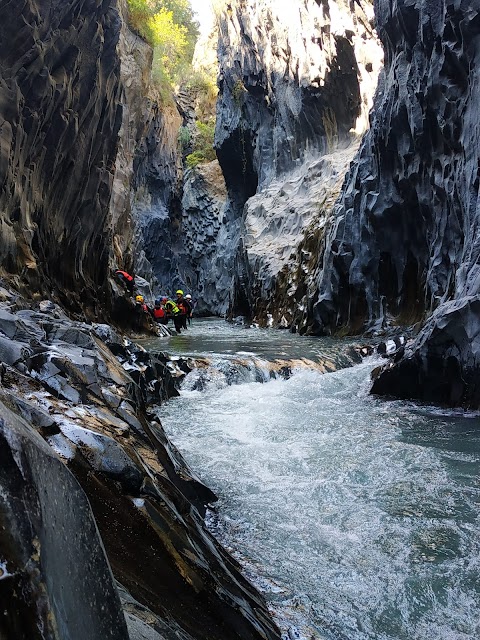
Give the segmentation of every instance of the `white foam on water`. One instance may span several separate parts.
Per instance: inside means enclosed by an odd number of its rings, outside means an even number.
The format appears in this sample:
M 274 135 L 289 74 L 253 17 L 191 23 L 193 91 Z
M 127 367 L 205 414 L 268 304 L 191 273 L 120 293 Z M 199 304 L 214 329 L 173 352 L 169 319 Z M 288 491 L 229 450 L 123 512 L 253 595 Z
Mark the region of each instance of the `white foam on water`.
M 214 529 L 217 535 L 244 563 L 250 576 L 264 591 L 279 620 L 285 637 L 344 638 L 350 640 L 404 638 L 447 640 L 477 637 L 480 614 L 480 540 L 478 523 L 480 512 L 480 435 L 475 434 L 471 419 L 455 416 L 439 416 L 409 403 L 383 401 L 369 396 L 371 362 L 323 376 L 314 371 L 300 371 L 289 380 L 219 387 L 213 392 L 188 391 L 163 406 L 161 418 L 167 432 L 197 474 L 220 496 L 220 524 Z

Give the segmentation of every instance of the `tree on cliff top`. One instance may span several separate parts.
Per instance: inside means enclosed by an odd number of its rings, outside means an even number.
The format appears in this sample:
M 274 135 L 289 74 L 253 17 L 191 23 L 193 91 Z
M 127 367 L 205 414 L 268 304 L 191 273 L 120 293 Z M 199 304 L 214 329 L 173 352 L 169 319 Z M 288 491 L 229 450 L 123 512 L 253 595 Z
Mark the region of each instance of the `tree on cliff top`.
M 199 26 L 194 16 L 189 0 L 127 0 L 129 12 L 129 21 L 131 28 L 146 40 L 154 48 L 154 62 L 153 75 L 162 85 L 166 83 L 170 85 L 174 83 L 182 68 L 191 63 L 195 46 L 199 33 Z

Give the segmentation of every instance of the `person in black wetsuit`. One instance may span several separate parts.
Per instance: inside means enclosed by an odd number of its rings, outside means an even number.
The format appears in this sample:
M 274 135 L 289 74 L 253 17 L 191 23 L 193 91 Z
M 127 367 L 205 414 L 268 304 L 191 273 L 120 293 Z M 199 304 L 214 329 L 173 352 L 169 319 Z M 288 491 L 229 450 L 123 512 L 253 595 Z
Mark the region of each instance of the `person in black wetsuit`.
M 167 313 L 165 309 L 162 304 L 161 299 L 156 299 L 154 304 L 154 308 L 151 310 L 151 314 L 154 320 L 162 324 L 167 324 L 168 322 Z
M 185 296 L 185 300 L 188 306 L 187 317 L 188 324 L 190 325 L 193 317 L 193 313 L 194 303 L 191 294 L 186 294 Z
M 182 290 L 177 290 L 176 293 L 177 297 L 176 304 L 180 311 L 181 322 L 180 327 L 187 330 L 187 318 L 190 311 L 190 304 L 185 300 L 184 295 Z
M 124 285 L 131 295 L 133 296 L 135 283 L 134 276 L 130 275 L 128 272 L 120 270 L 116 270 L 114 276 L 115 274 L 116 279 Z

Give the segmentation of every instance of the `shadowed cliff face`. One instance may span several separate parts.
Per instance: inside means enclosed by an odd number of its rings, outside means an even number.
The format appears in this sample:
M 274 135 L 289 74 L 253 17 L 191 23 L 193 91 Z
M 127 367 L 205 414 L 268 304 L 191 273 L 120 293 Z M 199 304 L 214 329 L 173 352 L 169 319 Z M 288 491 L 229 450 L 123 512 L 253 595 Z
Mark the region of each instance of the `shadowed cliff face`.
M 181 184 L 182 174 L 181 157 L 179 153 L 178 134 L 182 120 L 174 104 L 160 108 L 155 103 L 148 118 L 144 135 L 137 148 L 134 166 L 135 173 L 132 209 L 138 225 L 138 238 L 136 254 L 137 272 L 139 271 L 141 252 L 145 253 L 148 268 L 143 268 L 142 275 L 148 276 L 150 271 L 157 278 L 161 292 L 171 293 L 182 284 L 178 277 L 178 246 L 181 241 Z
M 124 293 L 109 280 L 116 267 L 151 277 L 152 269 L 144 254 L 142 237 L 136 242 L 139 226 L 132 202 L 135 191 L 143 188 L 149 175 L 155 183 L 176 181 L 177 165 L 173 154 L 159 153 L 168 131 L 169 114 L 162 112 L 150 88 L 151 48 L 126 26 L 126 5 L 125 0 L 50 2 L 29 2 L 3 3 L 0 8 L 0 223 L 1 227 L 0 268 L 3 274 L 30 296 L 36 292 L 53 297 L 71 311 L 95 318 L 113 316 L 121 324 L 128 322 L 128 312 L 123 301 Z
M 382 57 L 372 26 L 373 8 L 369 1 L 353 3 L 336 0 L 279 3 L 240 0 L 228 4 L 219 21 L 220 94 L 217 108 L 216 149 L 228 189 L 227 218 L 240 229 L 230 246 L 231 259 L 230 270 L 234 278 L 231 312 L 246 315 L 266 324 L 269 313 L 275 323 L 288 326 L 306 303 L 303 282 L 295 287 L 296 273 L 305 269 L 304 249 L 322 237 L 329 202 L 338 195 L 342 179 L 358 147 L 358 134 L 364 131 Z
M 122 88 L 120 82 L 120 64 L 116 51 L 121 24 L 115 0 L 99 3 L 94 0 L 63 2 L 22 1 L 3 3 L 0 8 L 0 77 L 1 89 L 0 118 L 0 223 L 1 227 L 0 264 L 3 274 L 15 274 L 32 290 L 55 291 L 65 305 L 78 310 L 79 306 L 93 307 L 99 289 L 104 286 L 112 237 L 108 230 L 108 218 L 119 132 L 122 120 Z
M 471 2 L 398 1 L 393 4 L 378 0 L 375 6 L 379 34 L 385 47 L 385 68 L 376 98 L 371 127 L 347 178 L 334 211 L 324 254 L 318 266 L 318 291 L 309 312 L 306 327 L 316 333 L 335 332 L 342 328 L 354 333 L 369 328 L 380 329 L 390 323 L 411 324 L 436 310 L 420 336 L 407 364 L 401 364 L 394 371 L 420 371 L 423 384 L 412 384 L 402 395 L 423 397 L 456 404 L 478 394 L 469 387 L 474 381 L 476 338 L 478 326 L 470 317 L 479 293 L 478 246 L 479 145 L 478 108 L 480 97 L 480 80 L 476 62 L 480 54 L 480 13 Z M 440 375 L 438 357 L 443 353 L 451 356 L 452 362 L 441 369 L 445 385 L 436 393 L 424 382 L 430 374 Z M 393 371 L 374 387 L 376 391 L 395 392 Z M 459 372 L 465 373 L 463 388 L 444 394 Z M 468 316 L 468 331 L 454 330 Z M 455 300 L 455 314 L 451 309 L 450 300 Z

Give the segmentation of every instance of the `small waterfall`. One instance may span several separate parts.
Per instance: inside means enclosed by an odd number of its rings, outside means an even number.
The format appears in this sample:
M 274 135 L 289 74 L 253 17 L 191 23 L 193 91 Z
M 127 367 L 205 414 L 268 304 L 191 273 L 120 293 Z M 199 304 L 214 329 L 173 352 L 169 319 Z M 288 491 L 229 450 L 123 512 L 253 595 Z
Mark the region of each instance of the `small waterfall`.
M 188 362 L 192 369 L 186 376 L 181 384 L 181 389 L 185 391 L 210 391 L 223 388 L 228 386 L 252 383 L 264 383 L 277 379 L 289 379 L 296 371 L 309 370 L 325 373 L 334 371 L 345 366 L 345 362 L 340 366 L 331 360 L 325 359 L 316 361 L 306 358 L 268 360 L 256 357 L 252 354 L 245 353 L 241 358 L 228 358 L 224 356 L 207 360 L 203 359 L 197 360 L 190 358 Z
M 221 358 L 213 359 L 208 365 L 203 361 L 201 366 L 196 366 L 184 379 L 181 386 L 181 390 L 192 391 L 203 391 L 207 392 L 233 385 L 245 384 L 253 382 L 258 382 L 263 383 L 281 376 L 283 372 L 274 370 L 268 361 L 254 358 L 241 360 L 232 360 Z

